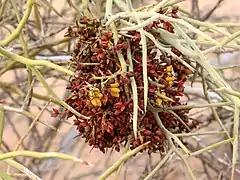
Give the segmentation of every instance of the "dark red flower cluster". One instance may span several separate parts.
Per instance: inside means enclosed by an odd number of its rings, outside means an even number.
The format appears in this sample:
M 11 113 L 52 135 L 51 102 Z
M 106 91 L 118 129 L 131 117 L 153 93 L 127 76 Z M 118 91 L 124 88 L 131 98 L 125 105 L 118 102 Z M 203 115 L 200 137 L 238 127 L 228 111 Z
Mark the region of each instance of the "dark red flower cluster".
M 140 44 L 141 36 L 139 32 L 135 31 L 129 31 L 126 36 L 122 35 L 119 39 L 118 43 L 114 45 L 113 38 L 113 34 L 106 29 L 98 20 L 90 20 L 85 17 L 78 22 L 77 26 L 69 28 L 67 36 L 78 38 L 72 56 L 71 68 L 75 71 L 76 76 L 70 78 L 68 88 L 72 94 L 64 100 L 78 112 L 86 116 L 90 117 L 90 119 L 82 119 L 75 117 L 74 123 L 76 126 L 80 136 L 94 148 L 99 148 L 103 153 L 108 148 L 114 148 L 119 151 L 122 143 L 123 145 L 131 138 L 130 148 L 132 149 L 146 142 L 150 142 L 146 148 L 149 153 L 159 151 L 163 151 L 166 145 L 166 141 L 164 133 L 159 127 L 151 111 L 144 112 L 144 91 L 142 53 L 142 48 Z M 148 102 L 154 107 L 169 107 L 182 105 L 179 101 L 184 89 L 183 85 L 191 71 L 181 64 L 170 55 L 163 53 L 157 58 L 153 41 L 147 40 L 147 71 L 149 83 L 148 94 Z M 173 112 L 185 123 L 180 122 L 178 118 L 168 111 L 159 112 L 159 116 L 166 128 L 171 131 L 178 132 L 185 132 L 195 127 L 189 121 L 186 110 L 178 110 Z M 138 100 L 138 134 L 137 139 L 134 138 L 132 125 L 133 111 L 133 96 L 131 82 L 134 77 L 137 86 Z M 151 30 L 161 28 L 173 33 L 173 27 L 169 22 L 157 21 L 145 27 L 146 31 L 153 34 L 156 39 L 162 38 L 157 34 Z M 127 50 L 131 51 L 133 67 L 133 71 L 122 72 L 121 65 L 117 53 L 121 53 L 128 67 L 130 61 L 127 55 Z M 179 56 L 183 55 L 172 46 L 172 51 Z M 67 111 L 69 117 L 74 115 Z M 176 15 L 176 9 L 171 12 Z

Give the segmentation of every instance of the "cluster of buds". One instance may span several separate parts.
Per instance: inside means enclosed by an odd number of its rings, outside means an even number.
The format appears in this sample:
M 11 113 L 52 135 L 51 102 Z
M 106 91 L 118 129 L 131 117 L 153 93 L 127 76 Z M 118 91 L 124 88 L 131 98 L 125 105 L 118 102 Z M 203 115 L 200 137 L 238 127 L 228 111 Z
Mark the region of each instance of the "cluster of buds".
M 94 148 L 99 148 L 103 153 L 108 148 L 113 148 L 117 151 L 130 140 L 130 148 L 133 149 L 146 142 L 150 142 L 146 147 L 149 153 L 163 151 L 167 145 L 164 131 L 158 125 L 153 114 L 149 108 L 144 112 L 144 94 L 143 71 L 141 36 L 138 31 L 130 31 L 125 34 L 120 36 L 117 44 L 114 45 L 113 34 L 97 20 L 91 20 L 85 17 L 79 21 L 75 27 L 70 27 L 66 35 L 77 39 L 72 56 L 71 68 L 75 71 L 75 76 L 70 78 L 68 88 L 72 93 L 64 101 L 77 111 L 82 114 L 89 117 L 89 119 L 82 119 L 74 115 L 70 112 L 66 110 L 68 117 L 75 116 L 74 124 L 79 132 L 79 136 L 85 139 L 88 144 Z M 158 57 L 156 56 L 157 52 L 154 52 L 154 44 L 151 40 L 147 40 L 147 73 L 149 82 L 148 91 L 148 104 L 154 108 L 161 108 L 181 105 L 180 98 L 183 94 L 184 89 L 183 85 L 190 73 L 192 72 L 167 53 L 163 53 Z M 166 129 L 179 133 L 188 131 L 197 125 L 189 120 L 187 114 L 188 110 L 178 110 L 173 113 L 166 111 L 157 113 Z M 137 138 L 133 136 L 133 127 L 132 123 L 133 113 L 133 93 L 131 83 L 134 78 L 137 87 L 138 101 L 138 127 Z M 158 20 L 145 27 L 144 30 L 151 34 L 157 39 L 162 38 L 153 29 L 162 28 L 171 33 L 175 32 L 171 23 Z M 122 72 L 122 68 L 117 53 L 120 53 L 129 67 L 128 53 L 130 50 L 132 58 L 133 71 Z M 174 8 L 170 13 L 172 17 L 177 18 L 177 8 Z M 177 49 L 171 47 L 172 52 L 179 56 L 183 56 Z M 166 13 L 166 11 L 160 10 L 159 13 Z M 178 121 L 180 117 L 183 121 Z

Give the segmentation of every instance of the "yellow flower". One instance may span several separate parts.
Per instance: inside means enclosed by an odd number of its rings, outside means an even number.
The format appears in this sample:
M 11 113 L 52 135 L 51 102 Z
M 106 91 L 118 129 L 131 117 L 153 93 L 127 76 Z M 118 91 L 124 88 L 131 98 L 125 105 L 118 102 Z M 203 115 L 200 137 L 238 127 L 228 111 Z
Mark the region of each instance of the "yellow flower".
M 163 97 L 166 97 L 166 93 L 165 92 L 161 92 L 160 95 L 164 96 L 162 97 L 157 97 L 156 99 L 156 103 L 157 105 L 161 105 L 163 102 L 163 101 L 167 102 L 165 101 L 169 101 Z
M 91 101 L 92 105 L 95 106 L 102 106 L 102 104 L 99 98 L 93 98 Z
M 112 87 L 110 88 L 115 88 L 119 87 L 119 83 L 115 83 L 110 85 Z
M 166 92 L 162 92 L 160 93 L 164 96 L 166 96 Z
M 158 97 L 156 99 L 156 103 L 157 105 L 161 105 L 163 101 L 162 98 Z
M 172 65 L 168 65 L 170 66 L 167 66 L 166 71 L 171 73 L 173 68 Z
M 174 83 L 175 77 L 168 76 L 167 75 L 166 80 L 169 84 L 171 87 Z
M 105 104 L 106 104 L 108 100 L 108 98 L 105 94 L 102 99 L 101 97 L 101 99 L 104 105 Z
M 116 83 L 109 85 L 111 86 L 110 91 L 111 96 L 115 97 L 119 97 L 120 96 L 119 91 L 120 93 L 119 84 L 120 83 Z
M 95 92 L 95 97 L 99 98 L 100 99 L 104 96 L 99 92 Z
M 88 93 L 88 95 L 92 105 L 95 106 L 102 106 L 102 104 L 101 100 L 103 96 L 101 92 L 100 94 L 100 90 L 97 88 L 92 88 Z
M 173 77 L 167 76 L 166 79 L 167 82 L 170 82 L 175 80 L 175 78 Z
M 121 95 L 118 93 L 110 92 L 111 96 L 115 97 L 119 97 Z
M 118 88 L 110 88 L 111 92 L 114 93 L 119 93 L 120 91 L 120 89 Z

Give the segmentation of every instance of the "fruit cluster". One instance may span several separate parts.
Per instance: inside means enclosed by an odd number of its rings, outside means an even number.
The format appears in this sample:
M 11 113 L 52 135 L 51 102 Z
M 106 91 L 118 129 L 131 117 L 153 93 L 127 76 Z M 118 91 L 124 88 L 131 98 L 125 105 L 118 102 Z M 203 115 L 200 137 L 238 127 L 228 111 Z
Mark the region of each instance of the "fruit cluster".
M 90 117 L 90 119 L 82 119 L 75 117 L 74 124 L 79 132 L 79 135 L 94 148 L 99 148 L 103 153 L 108 148 L 114 148 L 117 152 L 130 138 L 130 148 L 132 149 L 146 142 L 150 142 L 146 148 L 149 153 L 159 151 L 163 151 L 167 144 L 164 132 L 158 125 L 152 113 L 148 108 L 146 112 L 144 110 L 144 94 L 143 71 L 141 36 L 138 31 L 130 31 L 125 34 L 120 36 L 117 44 L 114 45 L 113 34 L 96 19 L 92 20 L 85 17 L 79 21 L 75 27 L 70 27 L 66 35 L 77 39 L 73 53 L 72 51 L 71 67 L 75 72 L 75 76 L 70 78 L 67 89 L 71 91 L 71 95 L 65 99 L 65 102 L 83 115 Z M 149 83 L 148 90 L 148 103 L 153 107 L 169 107 L 182 105 L 179 101 L 183 93 L 184 89 L 183 85 L 190 73 L 192 72 L 167 53 L 162 53 L 158 58 L 153 41 L 147 40 L 147 74 Z M 195 127 L 197 123 L 190 122 L 187 115 L 188 110 L 175 110 L 174 114 L 167 111 L 159 112 L 158 114 L 163 124 L 169 131 L 179 132 L 186 132 Z M 138 128 L 137 139 L 133 135 L 132 119 L 133 117 L 133 93 L 131 83 L 134 78 L 137 87 L 138 101 Z M 156 39 L 160 40 L 161 36 L 153 30 L 160 28 L 174 34 L 174 28 L 170 23 L 159 20 L 145 27 L 144 30 L 153 35 Z M 117 52 L 121 54 L 128 68 L 130 61 L 128 53 L 131 52 L 133 71 L 128 70 L 123 73 Z M 176 49 L 170 46 L 173 53 L 180 57 L 184 56 Z M 170 14 L 177 19 L 176 8 Z M 71 112 L 67 111 L 68 117 L 74 116 Z M 160 10 L 159 13 L 165 13 L 166 11 Z M 180 117 L 183 121 L 178 121 Z

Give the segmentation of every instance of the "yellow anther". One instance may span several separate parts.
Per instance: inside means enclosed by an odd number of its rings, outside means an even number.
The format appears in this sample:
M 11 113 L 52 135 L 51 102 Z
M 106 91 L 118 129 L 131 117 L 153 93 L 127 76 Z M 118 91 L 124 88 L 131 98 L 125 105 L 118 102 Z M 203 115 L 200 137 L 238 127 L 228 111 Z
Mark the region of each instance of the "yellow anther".
M 158 97 L 156 99 L 156 103 L 157 105 L 161 105 L 163 101 L 162 98 Z
M 119 91 L 120 93 L 119 84 L 120 83 L 115 83 L 110 85 L 111 87 L 110 88 L 110 92 L 111 96 L 115 97 L 119 97 L 120 96 Z
M 88 93 L 88 95 L 92 105 L 95 106 L 102 106 L 102 104 L 101 100 L 103 96 L 101 92 L 100 94 L 100 90 L 97 88 L 92 88 Z
M 166 92 L 162 92 L 160 93 L 164 96 L 166 96 Z
M 92 105 L 95 106 L 102 106 L 102 104 L 99 98 L 93 98 L 91 101 Z
M 110 88 L 110 91 L 114 93 L 119 93 L 120 91 L 120 89 L 118 88 Z
M 168 76 L 167 78 L 166 76 L 166 81 L 169 82 L 174 81 L 176 79 L 173 77 Z
M 119 83 L 115 83 L 110 85 L 112 89 L 113 88 L 118 88 L 119 87 Z
M 119 97 L 121 95 L 117 92 L 118 93 L 112 92 L 110 92 L 111 96 L 115 97 Z
M 100 98 L 100 99 L 104 96 L 99 92 L 95 92 L 95 97 Z
M 170 65 L 166 67 L 166 71 L 168 72 L 172 72 L 173 67 L 171 66 L 173 65 Z

